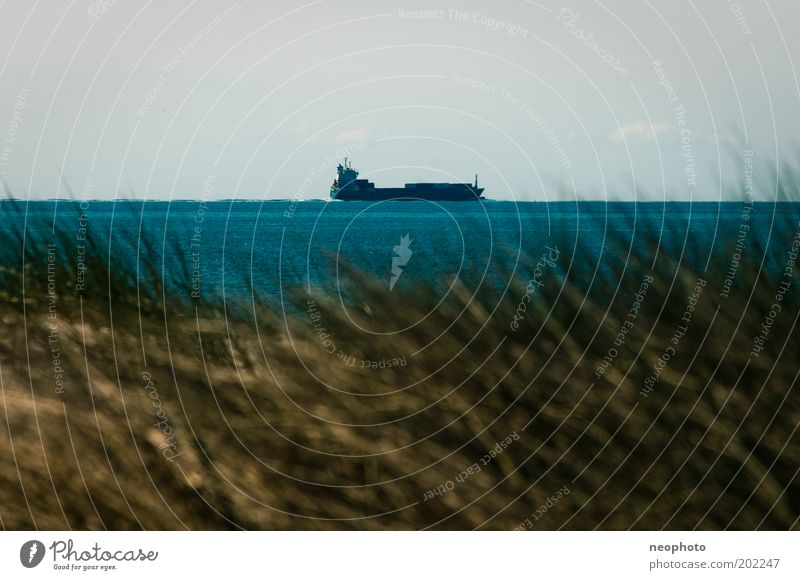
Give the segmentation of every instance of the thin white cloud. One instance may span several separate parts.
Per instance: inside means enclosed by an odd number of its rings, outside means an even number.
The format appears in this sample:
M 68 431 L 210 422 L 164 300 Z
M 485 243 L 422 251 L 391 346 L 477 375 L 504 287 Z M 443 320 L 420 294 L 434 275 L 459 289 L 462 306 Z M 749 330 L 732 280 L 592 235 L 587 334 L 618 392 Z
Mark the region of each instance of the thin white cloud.
M 675 127 L 665 122 L 649 123 L 640 120 L 639 122 L 628 124 L 618 128 L 609 135 L 609 140 L 614 141 L 649 141 L 654 139 L 657 134 L 665 134 L 677 131 Z
M 338 144 L 351 143 L 361 141 L 366 141 L 369 139 L 370 131 L 368 127 L 359 127 L 361 128 L 348 129 L 340 132 L 334 137 L 334 141 Z
M 674 136 L 678 136 L 682 133 L 677 126 L 664 122 L 650 123 L 642 121 L 637 122 L 624 125 L 611 132 L 608 137 L 610 141 L 615 142 L 625 141 L 644 142 L 648 142 L 653 140 L 658 136 L 663 137 Z M 689 137 L 694 140 L 705 141 L 712 143 L 718 143 L 729 142 L 730 140 L 724 133 L 699 133 L 689 130 Z

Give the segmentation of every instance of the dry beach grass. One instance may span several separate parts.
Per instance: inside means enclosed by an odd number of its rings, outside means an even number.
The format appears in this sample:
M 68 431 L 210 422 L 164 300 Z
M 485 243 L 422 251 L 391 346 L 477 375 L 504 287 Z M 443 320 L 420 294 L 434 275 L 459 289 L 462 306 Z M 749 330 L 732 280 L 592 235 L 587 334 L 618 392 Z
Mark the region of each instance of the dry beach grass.
M 352 268 L 345 277 L 353 293 L 351 314 L 361 325 L 415 329 L 390 336 L 360 332 L 331 296 L 297 290 L 285 312 L 264 301 L 238 309 L 165 295 L 157 267 L 139 274 L 114 259 L 97 239 L 89 245 L 84 293 L 74 292 L 77 258 L 49 260 L 48 243 L 73 232 L 54 232 L 53 240 L 24 237 L 22 226 L 3 242 L 19 249 L 19 260 L 5 265 L 0 281 L 2 326 L 0 337 L 0 522 L 5 529 L 652 529 L 799 529 L 800 399 L 797 395 L 799 287 L 796 269 L 758 357 L 751 353 L 780 287 L 780 276 L 762 271 L 753 259 L 738 269 L 728 298 L 720 298 L 728 264 L 704 273 L 662 256 L 652 269 L 653 247 L 634 248 L 614 283 L 597 281 L 591 289 L 549 270 L 523 312 L 517 311 L 542 249 L 534 249 L 504 299 L 472 292 L 457 282 L 443 303 L 431 287 L 392 292 Z M 774 237 L 790 250 L 797 221 L 775 225 Z M 631 325 L 624 324 L 646 277 L 651 280 Z M 403 365 L 361 369 L 361 361 L 400 358 Z M 753 239 L 745 258 L 763 254 Z

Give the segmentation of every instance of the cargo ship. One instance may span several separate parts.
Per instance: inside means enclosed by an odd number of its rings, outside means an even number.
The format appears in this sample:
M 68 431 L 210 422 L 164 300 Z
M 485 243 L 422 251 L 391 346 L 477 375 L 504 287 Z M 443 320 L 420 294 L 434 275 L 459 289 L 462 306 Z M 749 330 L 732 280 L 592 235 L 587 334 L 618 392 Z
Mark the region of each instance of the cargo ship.
M 376 188 L 373 182 L 366 179 L 358 179 L 359 172 L 352 168 L 351 164 L 346 157 L 343 164 L 339 164 L 337 170 L 338 174 L 330 189 L 330 197 L 337 200 L 356 201 L 372 201 L 393 200 L 414 201 L 418 200 L 435 201 L 476 201 L 484 199 L 482 195 L 484 188 L 479 188 L 476 174 L 474 184 L 464 183 L 408 183 L 402 188 Z

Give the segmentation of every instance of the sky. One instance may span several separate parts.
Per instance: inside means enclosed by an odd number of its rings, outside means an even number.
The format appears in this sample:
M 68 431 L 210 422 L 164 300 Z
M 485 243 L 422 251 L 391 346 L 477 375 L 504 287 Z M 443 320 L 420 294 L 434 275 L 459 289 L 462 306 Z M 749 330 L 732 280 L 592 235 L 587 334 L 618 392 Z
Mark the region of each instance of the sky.
M 476 173 L 487 198 L 523 200 L 706 200 L 773 199 L 776 170 L 796 163 L 800 92 L 795 64 L 800 62 L 800 38 L 792 31 L 800 16 L 797 0 L 539 1 L 518 0 L 435 2 L 320 0 L 304 3 L 209 0 L 165 2 L 121 0 L 30 1 L 8 0 L 0 8 L 0 195 L 23 198 L 162 199 L 326 199 L 338 160 L 347 155 L 361 175 L 387 188 L 417 181 L 472 182 Z M 754 188 L 747 188 L 752 169 Z

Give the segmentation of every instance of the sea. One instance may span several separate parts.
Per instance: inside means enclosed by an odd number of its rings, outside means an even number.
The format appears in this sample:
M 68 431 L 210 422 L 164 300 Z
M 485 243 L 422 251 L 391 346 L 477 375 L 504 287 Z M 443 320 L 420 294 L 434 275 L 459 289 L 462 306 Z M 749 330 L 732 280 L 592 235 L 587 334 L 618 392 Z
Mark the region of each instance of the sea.
M 5 230 L 24 234 L 23 244 L 56 244 L 65 258 L 92 251 L 112 256 L 116 265 L 157 272 L 169 293 L 178 297 L 217 300 L 261 298 L 279 302 L 298 287 L 332 293 L 341 292 L 343 277 L 353 270 L 368 274 L 391 292 L 408 292 L 420 283 L 447 288 L 457 279 L 473 290 L 482 283 L 504 288 L 512 278 L 530 280 L 544 255 L 554 275 L 572 275 L 590 285 L 596 280 L 613 281 L 636 260 L 637 266 L 670 262 L 702 272 L 734 272 L 745 258 L 750 266 L 779 274 L 785 267 L 800 218 L 799 203 L 705 202 L 524 202 L 502 201 L 435 203 L 431 202 L 251 201 L 61 201 L 3 201 L 0 205 Z M 4 243 L 0 255 L 4 262 L 19 260 L 19 248 Z M 87 247 L 87 237 L 96 241 Z

